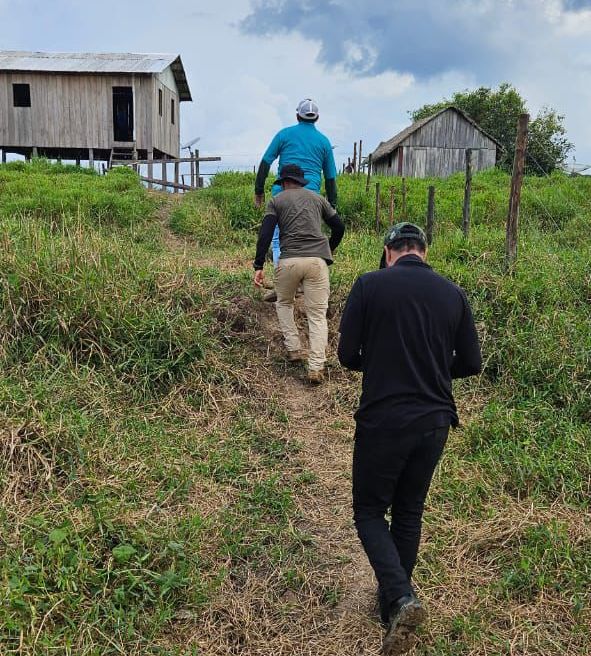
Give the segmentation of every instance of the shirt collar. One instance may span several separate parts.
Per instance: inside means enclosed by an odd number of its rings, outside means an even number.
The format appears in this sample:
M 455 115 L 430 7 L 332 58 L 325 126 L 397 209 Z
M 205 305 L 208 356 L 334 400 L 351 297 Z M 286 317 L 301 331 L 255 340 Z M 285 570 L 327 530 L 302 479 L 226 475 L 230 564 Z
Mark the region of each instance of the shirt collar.
M 426 267 L 431 268 L 430 266 L 417 255 L 410 253 L 412 254 L 405 255 L 399 258 L 393 266 L 404 265 L 421 265 Z

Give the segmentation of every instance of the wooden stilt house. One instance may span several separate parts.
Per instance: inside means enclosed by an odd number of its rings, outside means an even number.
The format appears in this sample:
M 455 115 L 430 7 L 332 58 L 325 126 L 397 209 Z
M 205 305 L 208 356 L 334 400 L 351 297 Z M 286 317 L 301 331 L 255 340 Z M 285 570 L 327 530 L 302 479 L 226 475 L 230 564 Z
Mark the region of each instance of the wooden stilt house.
M 131 158 L 152 159 L 179 157 L 180 145 L 179 104 L 192 99 L 181 57 L 173 54 L 59 53 L 0 51 L 0 145 L 3 161 L 7 153 L 62 159 L 97 161 Z

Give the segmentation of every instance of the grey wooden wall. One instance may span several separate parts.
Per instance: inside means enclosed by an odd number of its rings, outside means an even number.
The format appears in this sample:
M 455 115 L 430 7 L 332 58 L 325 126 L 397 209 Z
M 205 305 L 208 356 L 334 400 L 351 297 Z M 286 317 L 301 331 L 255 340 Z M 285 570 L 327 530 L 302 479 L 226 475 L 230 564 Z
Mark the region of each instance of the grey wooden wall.
M 399 174 L 399 151 L 402 150 L 402 166 L 401 175 L 408 177 L 446 177 L 454 173 L 465 170 L 465 151 L 469 148 L 473 149 L 472 161 L 474 171 L 484 170 L 495 165 L 497 144 L 489 138 L 457 112 L 452 110 L 443 113 L 407 137 L 392 154 L 390 168 L 388 156 L 375 162 L 374 170 L 376 174 L 394 176 Z
M 179 156 L 179 110 L 178 95 L 175 90 L 161 84 L 154 75 L 91 75 L 43 73 L 0 73 L 0 146 L 22 148 L 81 148 L 110 149 L 114 144 L 112 86 L 132 86 L 134 91 L 135 148 L 148 150 L 156 148 L 171 156 Z M 12 83 L 26 83 L 30 85 L 31 107 L 13 107 Z M 162 118 L 158 114 L 158 85 L 162 85 L 164 98 Z M 170 107 L 171 97 L 175 100 L 175 124 L 171 124 Z

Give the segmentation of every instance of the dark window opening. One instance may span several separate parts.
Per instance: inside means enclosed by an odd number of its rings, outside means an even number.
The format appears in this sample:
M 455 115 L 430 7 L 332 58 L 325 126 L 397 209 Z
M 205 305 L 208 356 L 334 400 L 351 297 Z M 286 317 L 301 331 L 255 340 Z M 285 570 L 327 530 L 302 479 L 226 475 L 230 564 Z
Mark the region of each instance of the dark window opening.
M 171 123 L 174 124 L 175 124 L 175 104 L 174 99 L 171 99 Z
M 388 168 L 391 168 L 392 166 L 392 161 L 393 157 L 391 152 L 388 156 Z
M 162 89 L 158 89 L 158 100 L 159 116 L 163 116 L 163 94 Z
M 113 114 L 114 136 L 115 141 L 129 142 L 133 141 L 134 127 L 133 98 L 133 91 L 132 87 L 113 87 Z
M 14 107 L 31 107 L 30 88 L 30 84 L 13 84 L 13 103 Z

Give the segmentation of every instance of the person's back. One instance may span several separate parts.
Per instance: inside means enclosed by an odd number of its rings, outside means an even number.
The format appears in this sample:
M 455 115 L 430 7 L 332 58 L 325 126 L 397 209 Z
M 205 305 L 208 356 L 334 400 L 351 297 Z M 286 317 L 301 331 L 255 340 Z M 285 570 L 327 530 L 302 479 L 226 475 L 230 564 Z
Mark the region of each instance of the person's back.
M 361 339 L 362 353 L 363 389 L 357 418 L 363 422 L 365 417 L 371 414 L 373 427 L 378 428 L 375 424 L 377 410 L 387 430 L 394 422 L 400 429 L 434 412 L 449 412 L 454 425 L 457 421 L 450 380 L 454 373 L 454 350 L 468 305 L 463 291 L 453 283 L 436 273 L 417 256 L 407 255 L 399 260 L 395 266 L 362 275 L 352 293 L 360 297 L 365 317 L 371 317 L 371 321 L 364 321 Z M 347 341 L 341 343 L 341 351 L 346 353 Z M 389 376 L 387 372 L 396 372 L 396 376 Z
M 411 649 L 417 639 L 416 628 L 426 619 L 426 613 L 412 586 L 412 576 L 419 548 L 423 509 L 433 473 L 443 451 L 451 425 L 457 425 L 458 419 L 452 393 L 452 378 L 478 374 L 481 368 L 480 348 L 472 313 L 465 294 L 460 288 L 436 273 L 426 264 L 427 240 L 421 228 L 408 222 L 391 227 L 385 239 L 381 270 L 361 276 L 353 286 L 342 315 L 338 353 L 340 362 L 347 368 L 363 371 L 363 388 L 356 423 L 352 478 L 354 519 L 357 532 L 378 580 L 381 618 L 388 626 L 383 643 L 383 654 L 401 654 Z M 384 519 L 389 511 L 391 521 Z
M 294 257 L 319 257 L 325 260 L 328 264 L 332 263 L 332 254 L 326 237 L 322 229 L 322 221 L 334 216 L 335 212 L 323 197 L 304 187 L 294 189 L 288 189 L 275 196 L 271 201 L 273 209 L 276 213 L 280 232 L 281 260 Z
M 336 169 L 333 164 L 332 149 L 328 138 L 317 129 L 314 123 L 300 122 L 292 126 L 280 130 L 271 143 L 264 156 L 265 161 L 270 164 L 278 155 L 279 159 L 279 171 L 287 164 L 296 164 L 303 170 L 308 182 L 305 188 L 320 193 L 323 172 L 327 179 L 336 178 Z M 274 189 L 274 193 L 279 193 L 279 189 Z

